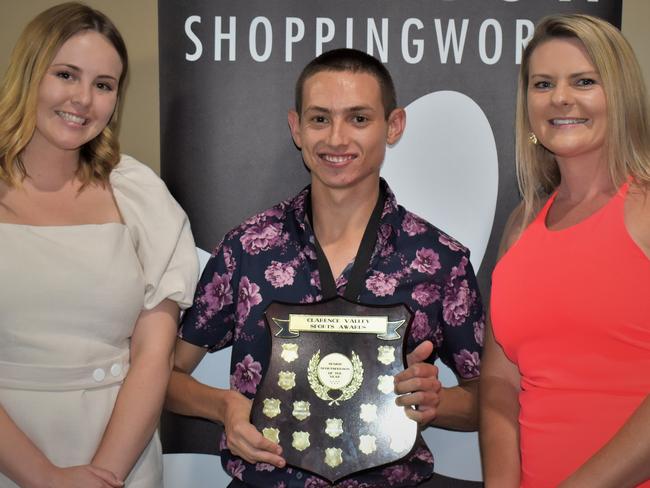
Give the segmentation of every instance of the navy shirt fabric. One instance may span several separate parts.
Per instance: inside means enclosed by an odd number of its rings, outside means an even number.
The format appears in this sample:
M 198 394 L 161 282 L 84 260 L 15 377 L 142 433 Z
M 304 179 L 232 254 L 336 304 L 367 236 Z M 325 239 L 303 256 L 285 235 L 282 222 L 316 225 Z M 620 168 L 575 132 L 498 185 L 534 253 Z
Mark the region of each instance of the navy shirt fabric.
M 201 277 L 192 306 L 184 316 L 179 335 L 184 340 L 212 351 L 232 346 L 230 387 L 253 399 L 268 364 L 270 342 L 262 313 L 272 301 L 295 303 L 310 303 L 322 300 L 313 232 L 305 214 L 305 200 L 311 194 L 308 186 L 296 196 L 250 218 L 228 233 L 214 251 Z M 421 341 L 431 340 L 436 348 L 429 360 L 432 364 L 438 357 L 463 380 L 478 377 L 484 334 L 485 317 L 475 276 L 469 260 L 469 251 L 451 237 L 397 204 L 394 196 L 383 178 L 381 182 L 386 196 L 375 247 L 358 301 L 365 304 L 406 304 L 415 315 L 407 342 L 407 351 L 412 351 Z M 336 488 L 413 487 L 430 476 L 433 470 L 433 456 L 419 435 L 414 451 L 401 461 L 353 476 L 337 483 Z M 330 483 L 313 474 L 290 467 L 281 469 L 264 463 L 250 464 L 228 451 L 225 436 L 220 442 L 222 465 L 230 475 L 253 487 L 276 488 L 299 487 L 309 488 L 330 487 Z M 338 294 L 343 295 L 351 268 L 350 264 L 336 280 Z

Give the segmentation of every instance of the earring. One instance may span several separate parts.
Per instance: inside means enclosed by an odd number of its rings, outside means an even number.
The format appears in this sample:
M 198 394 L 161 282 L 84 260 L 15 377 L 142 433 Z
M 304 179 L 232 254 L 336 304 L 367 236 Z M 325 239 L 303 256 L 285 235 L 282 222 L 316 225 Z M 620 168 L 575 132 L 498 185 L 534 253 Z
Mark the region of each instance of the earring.
M 534 145 L 536 145 L 538 144 L 538 140 L 536 136 L 533 132 L 530 132 L 528 138 L 529 142 Z

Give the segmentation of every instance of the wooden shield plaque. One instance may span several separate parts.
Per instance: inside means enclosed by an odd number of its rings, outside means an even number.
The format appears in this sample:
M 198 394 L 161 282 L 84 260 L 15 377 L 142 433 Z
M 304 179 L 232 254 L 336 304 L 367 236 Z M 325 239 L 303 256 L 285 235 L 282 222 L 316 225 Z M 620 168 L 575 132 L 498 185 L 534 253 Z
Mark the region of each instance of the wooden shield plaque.
M 405 305 L 383 306 L 369 306 L 351 302 L 341 297 L 314 304 L 297 304 L 271 303 L 264 314 L 272 339 L 270 363 L 254 399 L 251 421 L 264 436 L 280 444 L 287 463 L 312 472 L 332 482 L 357 472 L 396 461 L 406 456 L 413 447 L 418 430 L 417 423 L 409 419 L 402 408 L 396 405 L 393 376 L 404 369 L 404 342 L 413 315 Z

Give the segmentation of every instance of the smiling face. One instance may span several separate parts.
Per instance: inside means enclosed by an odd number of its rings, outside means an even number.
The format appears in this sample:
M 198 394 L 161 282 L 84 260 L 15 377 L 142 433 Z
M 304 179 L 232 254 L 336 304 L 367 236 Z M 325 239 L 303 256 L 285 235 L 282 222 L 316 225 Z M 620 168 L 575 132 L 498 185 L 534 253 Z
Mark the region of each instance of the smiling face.
M 302 113 L 298 114 L 294 111 L 289 112 L 289 123 L 294 141 L 302 151 L 304 161 L 311 172 L 312 185 L 314 189 L 351 189 L 375 191 L 387 144 L 394 144 L 403 132 L 405 117 L 403 109 L 395 109 L 386 120 L 380 87 L 376 78 L 368 73 L 344 71 L 321 71 L 306 79 L 303 89 Z
M 77 153 L 82 146 L 97 136 L 108 124 L 116 107 L 118 82 L 122 71 L 122 62 L 116 50 L 103 35 L 93 31 L 84 31 L 68 39 L 60 48 L 46 72 L 39 86 L 36 116 L 36 128 L 29 145 L 33 149 L 48 151 L 60 151 Z
M 600 76 L 581 42 L 571 38 L 556 38 L 544 42 L 537 47 L 531 55 L 528 85 L 527 103 L 530 126 L 542 145 L 554 154 L 558 162 L 572 158 L 585 156 L 604 159 L 607 131 L 607 102 Z

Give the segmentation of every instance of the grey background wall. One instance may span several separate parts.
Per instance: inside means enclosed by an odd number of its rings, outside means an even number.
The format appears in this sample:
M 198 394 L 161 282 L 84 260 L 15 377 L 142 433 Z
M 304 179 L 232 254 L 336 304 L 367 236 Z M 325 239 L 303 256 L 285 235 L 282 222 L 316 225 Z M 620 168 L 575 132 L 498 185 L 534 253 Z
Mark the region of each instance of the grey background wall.
M 114 21 L 122 33 L 129 49 L 131 72 L 122 118 L 121 137 L 122 151 L 131 154 L 157 171 L 160 167 L 159 90 L 158 86 L 159 66 L 158 59 L 157 0 L 86 0 L 87 4 L 104 12 Z M 55 0 L 0 0 L 0 73 L 4 74 L 13 45 L 25 24 L 39 12 L 61 1 Z M 650 87 L 650 50 L 648 46 L 650 39 L 647 29 L 647 23 L 650 18 L 650 0 L 623 0 L 623 31 L 633 46 L 642 66 L 647 86 Z

